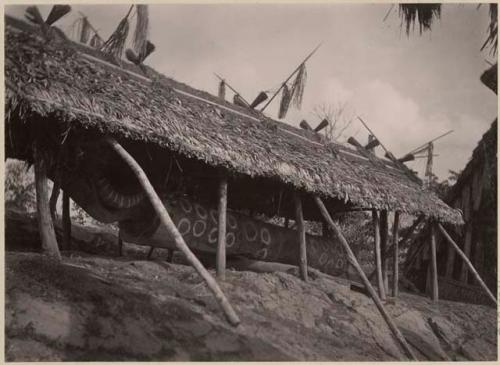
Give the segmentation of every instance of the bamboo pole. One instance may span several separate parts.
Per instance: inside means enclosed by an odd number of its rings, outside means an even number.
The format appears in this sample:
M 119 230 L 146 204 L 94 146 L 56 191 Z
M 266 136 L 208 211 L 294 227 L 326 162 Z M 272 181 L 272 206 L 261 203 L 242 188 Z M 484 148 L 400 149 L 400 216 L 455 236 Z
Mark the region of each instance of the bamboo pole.
M 350 264 L 354 267 L 361 278 L 364 286 L 372 298 L 377 308 L 388 325 L 391 331 L 403 348 L 407 356 L 412 360 L 417 360 L 417 359 L 406 340 L 397 327 L 393 320 L 386 311 L 379 297 L 363 271 L 348 243 L 342 233 L 339 227 L 335 224 L 323 203 L 319 197 L 313 197 L 321 213 L 338 239 L 341 243 L 345 250 Z
M 387 249 L 388 245 L 389 232 L 388 221 L 388 214 L 387 210 L 382 210 L 380 213 L 380 243 L 381 261 L 382 275 L 384 286 L 384 290 L 387 294 L 389 289 L 388 282 L 388 259 L 385 253 Z
M 123 241 L 120 236 L 119 234 L 118 237 L 118 256 L 122 256 L 123 254 Z
M 497 300 L 486 285 L 470 261 L 464 253 L 450 236 L 441 224 L 437 222 L 437 227 L 442 234 L 455 250 L 468 266 L 470 270 L 483 289 L 484 289 L 488 296 L 497 304 Z
M 42 246 L 43 251 L 49 256 L 61 261 L 61 257 L 58 246 L 55 232 L 49 206 L 48 190 L 46 164 L 43 154 L 37 142 L 35 142 L 33 147 L 36 197 L 37 207 L 37 217 Z
M 436 241 L 435 222 L 430 222 L 430 239 L 431 261 L 430 263 L 431 267 L 430 274 L 431 272 L 431 298 L 434 302 L 439 300 L 438 279 L 437 262 Z
M 263 112 L 278 94 L 281 90 L 286 84 L 299 70 L 302 65 L 309 60 L 310 57 L 318 50 L 321 45 L 321 43 L 299 64 L 299 65 L 288 77 L 282 84 L 280 87 L 268 101 L 260 111 Z
M 398 282 L 399 284 L 399 224 L 400 212 L 396 211 L 394 215 L 393 230 L 393 288 L 392 293 L 394 298 L 398 297 L 399 291 Z
M 179 231 L 173 222 L 168 212 L 147 177 L 145 173 L 140 166 L 130 154 L 113 138 L 107 138 L 106 141 L 130 167 L 138 179 L 162 223 L 167 229 L 173 239 L 177 249 L 181 251 L 185 257 L 198 273 L 202 277 L 213 294 L 216 300 L 223 310 L 228 320 L 233 326 L 237 326 L 240 322 L 240 320 L 226 297 L 215 280 L 188 247 Z
M 147 256 L 147 260 L 150 260 L 151 258 L 155 247 L 153 246 L 151 246 L 148 252 Z
M 307 264 L 306 237 L 302 206 L 302 202 L 300 197 L 298 193 L 294 193 L 295 213 L 295 217 L 297 225 L 297 229 L 299 245 L 299 268 L 300 276 L 304 281 L 308 281 Z
M 224 176 L 222 176 L 219 182 L 218 191 L 218 239 L 216 257 L 216 272 L 218 280 L 225 280 L 226 258 L 226 232 L 227 198 L 227 178 Z
M 174 250 L 172 249 L 167 249 L 167 256 L 166 260 L 168 263 L 172 263 L 173 261 Z
M 70 204 L 71 204 L 69 194 L 63 190 L 62 209 L 62 214 L 63 236 L 63 245 L 66 250 L 71 249 L 71 229 L 72 229 L 71 225 Z
M 379 216 L 377 210 L 372 211 L 374 234 L 374 244 L 375 258 L 377 278 L 377 284 L 379 292 L 380 298 L 385 301 L 386 299 L 384 284 L 382 272 L 381 256 L 380 239 L 380 229 Z
M 421 215 L 414 222 L 412 225 L 401 239 L 399 243 L 399 247 L 400 249 L 411 244 L 413 242 L 417 235 L 416 234 L 416 229 L 424 219 L 424 216 Z M 394 246 L 395 245 L 391 245 L 384 254 L 387 258 L 392 252 L 393 254 Z M 371 281 L 376 274 L 376 270 L 373 270 L 371 274 L 368 277 L 370 281 Z

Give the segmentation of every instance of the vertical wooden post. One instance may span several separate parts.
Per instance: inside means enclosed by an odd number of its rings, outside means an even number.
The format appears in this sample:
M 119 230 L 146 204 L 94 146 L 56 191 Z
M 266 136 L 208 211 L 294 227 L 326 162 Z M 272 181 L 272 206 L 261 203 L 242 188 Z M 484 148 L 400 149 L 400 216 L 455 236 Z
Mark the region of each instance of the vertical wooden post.
M 54 228 L 49 206 L 48 190 L 46 164 L 43 154 L 43 152 L 35 141 L 33 148 L 34 158 L 35 184 L 37 208 L 37 217 L 39 230 L 41 238 L 43 251 L 48 255 L 59 260 L 61 259 Z
M 388 326 L 391 331 L 403 348 L 408 357 L 412 360 L 418 360 L 404 337 L 392 319 L 386 311 L 376 292 L 358 262 L 355 256 L 339 227 L 335 224 L 323 203 L 319 197 L 313 197 L 322 215 L 328 223 L 330 228 L 342 245 L 347 255 L 349 263 L 355 268 L 365 287 Z
M 449 235 L 441 224 L 437 222 L 437 227 L 442 234 L 446 239 L 468 266 L 471 272 L 475 277 L 478 282 L 495 304 L 497 303 L 497 299 L 491 292 L 479 275 L 470 261 L 464 253 L 455 242 Z
M 299 270 L 301 278 L 305 281 L 308 281 L 307 264 L 306 237 L 305 230 L 301 199 L 299 194 L 295 192 L 294 196 L 295 208 L 295 218 L 297 226 L 298 237 L 299 247 Z
M 471 257 L 472 237 L 472 225 L 470 221 L 466 221 L 465 224 L 465 236 L 464 251 L 465 255 L 469 258 Z M 463 263 L 461 268 L 460 277 L 460 281 L 464 283 L 467 283 L 468 277 L 468 269 L 467 264 Z
M 284 223 L 284 227 L 287 228 L 289 228 L 289 218 L 287 217 L 285 217 Z
M 388 262 L 387 257 L 385 254 L 387 249 L 388 243 L 389 234 L 388 219 L 388 214 L 387 210 L 382 210 L 380 213 L 380 243 L 381 259 L 382 275 L 384 286 L 384 290 L 386 294 L 389 288 L 388 281 Z
M 120 236 L 120 234 L 118 234 L 118 256 L 122 256 L 123 254 L 123 241 Z
M 431 221 L 430 224 L 430 231 L 431 235 L 430 240 L 430 244 L 431 258 L 430 262 L 431 284 L 431 299 L 434 301 L 438 301 L 439 297 L 438 290 L 438 278 L 437 263 L 436 240 L 436 231 L 435 222 Z
M 166 260 L 168 263 L 172 263 L 173 261 L 174 250 L 172 249 L 167 249 L 167 256 Z
M 224 175 L 220 179 L 218 189 L 218 198 L 219 196 L 218 205 L 218 240 L 216 256 L 216 272 L 218 280 L 225 280 L 226 256 L 226 232 L 227 198 L 227 179 Z
M 69 194 L 63 190 L 62 210 L 62 214 L 63 236 L 63 245 L 66 250 L 71 250 L 71 226 L 70 203 L 71 205 Z
M 150 260 L 151 258 L 155 247 L 153 246 L 151 246 L 148 252 L 147 256 L 147 260 Z
M 398 287 L 399 279 L 399 222 L 400 212 L 396 211 L 394 214 L 393 231 L 393 245 L 394 249 L 393 254 L 393 297 L 398 297 L 399 291 Z
M 203 279 L 213 294 L 216 300 L 223 310 L 227 319 L 233 326 L 237 326 L 241 321 L 219 286 L 215 280 L 189 248 L 171 218 L 163 203 L 151 184 L 147 176 L 141 167 L 133 157 L 113 138 L 106 138 L 105 140 L 110 146 L 124 161 L 131 169 L 136 176 L 146 194 L 156 213 L 174 241 L 176 248 L 181 251 L 187 260 L 194 268 Z
M 380 231 L 379 216 L 377 210 L 372 211 L 374 234 L 374 246 L 376 266 L 377 278 L 377 284 L 379 292 L 380 297 L 382 300 L 386 300 L 385 290 L 384 285 L 382 273 L 381 257 L 380 238 Z

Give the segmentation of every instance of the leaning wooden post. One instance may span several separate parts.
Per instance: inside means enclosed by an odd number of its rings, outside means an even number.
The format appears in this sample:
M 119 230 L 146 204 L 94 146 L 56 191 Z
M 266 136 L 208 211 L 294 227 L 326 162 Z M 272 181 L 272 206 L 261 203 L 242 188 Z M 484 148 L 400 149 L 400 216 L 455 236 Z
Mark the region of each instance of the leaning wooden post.
M 227 202 L 227 179 L 224 175 L 220 179 L 218 189 L 218 240 L 216 256 L 216 272 L 218 280 L 225 280 L 226 258 L 226 236 Z
M 382 273 L 381 257 L 380 238 L 380 231 L 379 216 L 377 210 L 372 211 L 374 234 L 374 246 L 376 266 L 377 280 L 377 284 L 379 292 L 380 298 L 383 300 L 387 299 L 386 298 L 384 284 Z
M 401 333 L 392 319 L 386 311 L 382 303 L 375 290 L 369 281 L 357 260 L 355 256 L 339 227 L 335 224 L 323 203 L 319 197 L 314 197 L 314 199 L 321 212 L 321 213 L 338 239 L 341 243 L 346 251 L 349 262 L 356 270 L 362 281 L 366 289 L 372 298 L 385 321 L 388 325 L 391 331 L 403 348 L 407 355 L 412 360 L 418 360 L 404 337 Z
M 439 223 L 437 223 L 437 227 L 442 234 L 455 250 L 468 266 L 471 272 L 490 298 L 497 304 L 497 300 L 486 285 L 470 261 L 465 254 L 459 247 L 455 242 L 449 235 L 442 225 Z
M 183 253 L 187 260 L 205 281 L 207 285 L 214 295 L 216 300 L 222 308 L 228 320 L 232 325 L 237 326 L 240 322 L 239 318 L 214 278 L 210 274 L 204 267 L 195 255 L 191 251 L 185 242 L 182 236 L 173 222 L 165 207 L 149 181 L 145 173 L 140 166 L 130 154 L 113 138 L 107 138 L 106 141 L 130 167 L 138 179 L 145 192 L 162 223 L 167 229 L 173 239 L 177 249 Z
M 63 245 L 66 250 L 71 249 L 71 226 L 70 203 L 70 198 L 67 192 L 63 191 L 62 208 L 62 215 L 63 237 Z
M 306 237 L 302 206 L 302 202 L 299 194 L 295 192 L 294 196 L 295 212 L 295 219 L 297 224 L 297 228 L 299 247 L 299 268 L 300 276 L 304 281 L 308 281 L 307 264 Z
M 392 292 L 394 297 L 398 297 L 399 292 L 398 288 L 399 278 L 399 222 L 400 212 L 396 210 L 394 214 L 393 229 L 393 284 L 393 288 Z
M 435 222 L 431 221 L 430 224 L 430 240 L 431 262 L 430 261 L 431 269 L 431 280 L 432 284 L 431 293 L 431 298 L 434 302 L 439 300 L 438 287 L 438 278 L 437 263 L 436 240 Z
M 42 244 L 43 251 L 51 257 L 60 260 L 61 256 L 58 248 L 56 236 L 52 219 L 49 206 L 48 189 L 47 179 L 46 162 L 43 156 L 43 152 L 38 145 L 36 141 L 33 146 L 34 162 L 35 182 L 37 209 L 37 218 Z
M 385 255 L 388 245 L 389 232 L 388 221 L 388 211 L 383 209 L 380 213 L 380 243 L 381 259 L 382 275 L 384 286 L 384 290 L 386 294 L 389 290 L 388 279 L 388 263 L 387 256 Z

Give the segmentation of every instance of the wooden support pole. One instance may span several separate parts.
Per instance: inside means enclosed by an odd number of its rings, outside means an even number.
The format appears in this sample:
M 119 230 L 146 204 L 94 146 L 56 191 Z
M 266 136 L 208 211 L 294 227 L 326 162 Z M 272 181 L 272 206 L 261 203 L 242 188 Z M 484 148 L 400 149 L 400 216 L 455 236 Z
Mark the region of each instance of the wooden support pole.
M 57 203 L 60 192 L 60 184 L 58 180 L 59 179 L 54 179 L 52 190 L 49 201 L 49 205 L 51 216 L 53 222 L 56 222 L 57 218 Z
M 400 212 L 396 211 L 394 214 L 393 229 L 393 288 L 392 293 L 394 298 L 398 297 L 399 291 L 399 286 L 398 288 L 399 280 L 399 224 Z
M 384 286 L 384 290 L 386 294 L 389 290 L 388 279 L 388 258 L 385 254 L 386 250 L 387 251 L 389 235 L 388 218 L 388 214 L 387 210 L 382 210 L 380 213 L 380 243 L 381 259 L 382 275 Z
M 33 147 L 34 159 L 35 182 L 37 209 L 37 217 L 39 230 L 41 238 L 43 251 L 49 256 L 58 260 L 61 259 L 53 223 L 50 211 L 49 204 L 46 164 L 43 153 L 37 143 L 35 142 Z
M 72 230 L 71 224 L 70 205 L 71 203 L 69 195 L 67 192 L 63 191 L 62 210 L 62 215 L 63 237 L 63 245 L 64 249 L 69 250 L 71 249 L 71 228 Z
M 434 302 L 439 300 L 438 285 L 437 257 L 435 222 L 430 222 L 430 246 L 431 256 L 430 265 L 431 281 L 431 298 Z
M 148 252 L 147 256 L 147 260 L 150 260 L 151 258 L 155 247 L 153 246 L 151 246 Z
M 174 251 L 173 249 L 167 249 L 167 256 L 166 261 L 170 263 L 174 262 L 173 261 Z
M 377 210 L 372 211 L 374 234 L 374 243 L 375 259 L 377 278 L 377 284 L 379 292 L 380 297 L 382 300 L 386 300 L 385 290 L 383 278 L 382 273 L 381 254 L 380 239 L 380 229 L 379 216 Z
M 118 236 L 118 256 L 123 256 L 123 240 L 121 238 L 119 234 Z
M 237 326 L 240 322 L 239 318 L 214 278 L 209 273 L 189 248 L 171 218 L 160 198 L 149 181 L 145 173 L 140 166 L 130 154 L 113 138 L 107 138 L 106 141 L 129 166 L 137 177 L 147 196 L 160 219 L 161 222 L 166 228 L 173 239 L 177 249 L 181 251 L 187 260 L 204 280 L 207 284 L 208 288 L 212 291 L 216 300 L 223 310 L 226 317 L 232 325 Z
M 219 182 L 218 191 L 218 240 L 216 256 L 216 272 L 218 280 L 225 280 L 226 258 L 226 231 L 227 209 L 227 178 L 224 176 L 222 176 Z
M 419 218 L 415 221 L 402 238 L 399 243 L 399 248 L 401 249 L 405 247 L 410 245 L 415 239 L 417 237 L 416 230 L 420 223 L 424 220 L 424 216 L 419 216 Z M 387 258 L 392 252 L 393 254 L 394 246 L 395 245 L 391 245 L 384 254 Z M 377 270 L 376 269 L 372 271 L 372 272 L 368 277 L 370 281 L 371 281 L 376 274 Z
M 339 227 L 335 224 L 323 203 L 319 197 L 314 197 L 314 199 L 323 216 L 329 225 L 332 231 L 335 235 L 337 239 L 342 245 L 347 255 L 349 262 L 356 270 L 364 285 L 384 319 L 388 325 L 391 331 L 403 348 L 408 357 L 412 360 L 417 360 L 417 359 L 406 340 L 392 319 L 386 311 L 379 297 L 363 271 L 348 243 L 342 233 Z
M 441 224 L 437 222 L 437 227 L 442 234 L 455 250 L 468 266 L 470 270 L 478 282 L 495 304 L 497 304 L 497 300 L 486 285 L 470 261 L 464 253 L 450 236 Z
M 297 228 L 299 247 L 299 268 L 300 276 L 304 281 L 308 281 L 307 264 L 306 237 L 302 206 L 302 202 L 299 194 L 295 192 L 294 196 L 295 210 L 295 219 L 297 224 Z

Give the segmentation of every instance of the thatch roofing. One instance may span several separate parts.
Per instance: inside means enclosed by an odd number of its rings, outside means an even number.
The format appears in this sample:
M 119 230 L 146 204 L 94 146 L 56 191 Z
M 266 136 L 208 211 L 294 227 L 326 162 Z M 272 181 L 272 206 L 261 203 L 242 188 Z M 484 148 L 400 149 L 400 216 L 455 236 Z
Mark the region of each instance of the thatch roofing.
M 424 189 L 415 177 L 393 163 L 335 143 L 327 143 L 316 135 L 267 118 L 259 112 L 236 106 L 166 77 L 147 67 L 140 68 L 127 63 L 120 67 L 109 64 L 100 52 L 69 41 L 47 41 L 26 30 L 32 26 L 7 16 L 6 22 L 5 45 L 6 105 L 7 111 L 28 110 L 42 116 L 53 115 L 75 126 L 126 139 L 156 144 L 164 148 L 247 176 L 277 179 L 282 183 L 307 192 L 352 203 L 358 206 L 395 210 L 412 214 L 423 214 L 450 223 L 462 224 L 460 213 L 445 204 L 432 193 Z
M 496 187 L 497 173 L 497 119 L 494 120 L 487 132 L 485 132 L 475 148 L 470 159 L 458 177 L 456 183 L 451 188 L 446 197 L 446 201 L 452 204 L 457 197 L 461 195 L 463 187 L 470 182 L 475 171 L 484 164 L 486 171 L 487 180 L 492 186 Z

